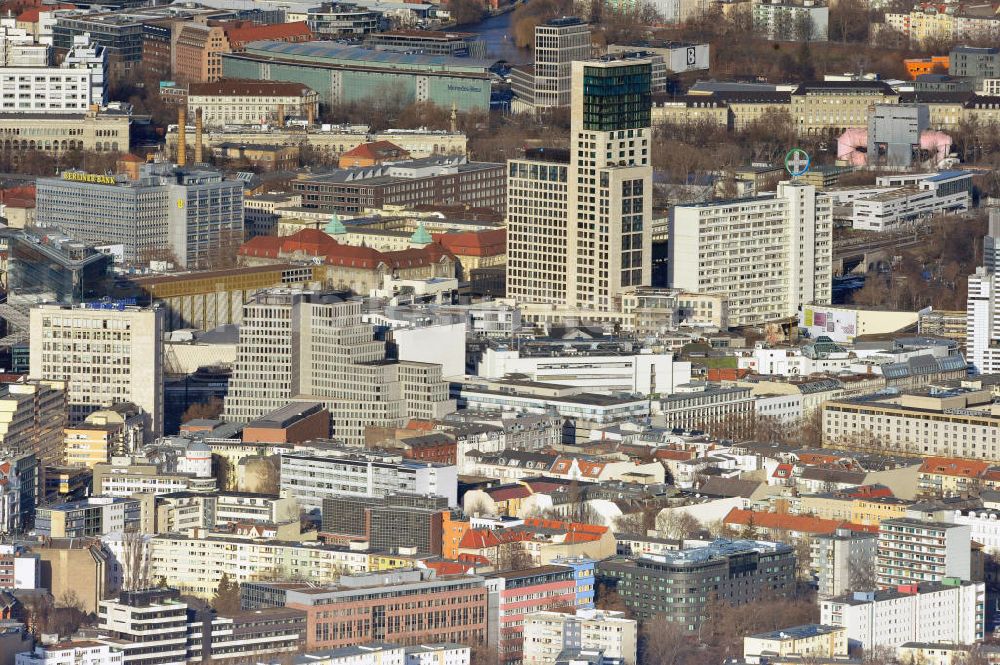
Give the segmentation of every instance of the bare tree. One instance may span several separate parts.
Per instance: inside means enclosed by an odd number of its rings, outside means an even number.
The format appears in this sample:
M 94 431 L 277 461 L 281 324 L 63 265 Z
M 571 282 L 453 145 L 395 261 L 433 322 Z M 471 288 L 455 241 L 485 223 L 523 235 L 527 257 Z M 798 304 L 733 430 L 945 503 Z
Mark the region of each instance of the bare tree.
M 688 663 L 698 648 L 697 644 L 680 624 L 668 621 L 666 616 L 662 614 L 649 621 L 643 623 L 640 635 L 640 661 L 646 665 L 684 665 Z
M 151 584 L 150 564 L 147 538 L 136 528 L 130 528 L 123 532 L 122 541 L 122 588 L 126 591 L 135 591 L 149 588 Z
M 701 531 L 702 527 L 700 522 L 688 512 L 678 509 L 668 509 L 661 512 L 657 519 L 656 528 L 661 537 L 675 539 L 687 539 L 693 537 Z
M 854 591 L 867 591 L 875 589 L 877 581 L 877 575 L 874 556 L 865 556 L 855 553 L 848 558 L 848 584 L 850 589 Z

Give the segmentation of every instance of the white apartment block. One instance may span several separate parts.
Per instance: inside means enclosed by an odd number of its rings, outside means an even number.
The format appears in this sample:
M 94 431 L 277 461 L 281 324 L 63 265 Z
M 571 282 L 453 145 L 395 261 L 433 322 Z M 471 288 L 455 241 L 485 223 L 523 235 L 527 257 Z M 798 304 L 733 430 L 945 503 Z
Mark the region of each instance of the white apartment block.
M 369 644 L 350 646 L 327 650 L 309 652 L 304 657 L 311 665 L 411 665 L 407 660 L 406 653 L 403 647 L 394 644 L 382 643 L 369 643 Z
M 831 297 L 832 207 L 828 198 L 816 191 L 814 186 L 782 181 L 775 196 L 677 206 L 670 230 L 670 283 L 673 288 L 728 296 L 729 326 L 738 326 L 795 316 L 800 306 L 811 303 L 828 304 Z
M 907 518 L 896 518 L 882 521 L 879 528 L 876 568 L 879 587 L 886 588 L 930 582 L 939 582 L 948 578 L 967 580 L 971 577 L 971 526 Z
M 839 596 L 858 586 L 857 571 L 870 565 L 874 566 L 877 550 L 877 535 L 869 533 L 856 533 L 846 529 L 838 529 L 834 534 L 815 535 L 811 540 L 811 565 L 816 574 L 818 585 L 818 598 L 831 598 Z
M 753 28 L 769 40 L 786 41 L 828 41 L 829 8 L 813 0 L 765 0 L 753 3 L 752 12 Z M 808 34 L 802 31 L 806 25 L 809 29 Z
M 605 657 L 619 659 L 626 665 L 637 665 L 637 624 L 635 620 L 625 618 L 623 612 L 583 609 L 577 609 L 575 614 L 550 611 L 540 611 L 527 614 L 524 619 L 523 665 L 554 665 L 561 651 L 566 650 L 602 650 Z
M 123 665 L 124 653 L 116 647 L 98 642 L 86 640 L 60 642 L 52 645 L 37 645 L 33 651 L 15 654 L 15 665 Z
M 154 579 L 165 578 L 168 584 L 182 593 L 210 599 L 216 591 L 223 574 L 236 583 L 262 579 L 287 579 L 293 576 L 317 584 L 332 584 L 343 574 L 369 572 L 369 555 L 367 551 L 343 547 L 325 546 L 316 542 L 301 542 L 255 541 L 216 537 L 189 538 L 174 534 L 154 536 L 149 542 L 150 556 L 150 577 Z
M 982 544 L 985 551 L 990 553 L 1000 551 L 1000 510 L 987 508 L 957 511 L 947 519 L 954 524 L 968 526 L 971 530 L 970 537 L 974 542 Z
M 908 642 L 933 642 L 970 644 L 983 638 L 984 626 L 985 585 L 981 582 L 957 582 L 953 580 L 946 584 L 939 583 L 866 592 L 821 601 L 821 624 L 846 627 L 851 648 L 860 647 L 866 650 L 881 646 L 895 647 Z
M 41 305 L 30 310 L 30 378 L 65 381 L 71 424 L 82 422 L 91 412 L 123 402 L 132 402 L 150 415 L 151 427 L 147 434 L 150 438 L 163 435 L 163 345 L 164 313 L 162 309 L 121 305 L 111 308 L 81 306 Z
M 446 497 L 450 506 L 457 506 L 457 467 L 451 465 L 405 460 L 399 455 L 383 451 L 344 448 L 340 450 L 327 450 L 317 453 L 289 453 L 281 455 L 280 482 L 282 496 L 294 497 L 302 508 L 309 510 L 322 510 L 323 498 L 345 495 L 379 497 L 396 492 L 438 495 Z
M 49 47 L 45 44 L 36 43 L 33 35 L 28 33 L 25 29 L 17 27 L 16 19 L 12 17 L 0 18 L 0 66 L 7 67 L 47 67 L 49 63 Z
M 657 353 L 638 351 L 634 354 L 594 355 L 529 355 L 517 349 L 489 347 L 484 353 L 477 369 L 477 375 L 491 379 L 499 379 L 511 374 L 525 374 L 533 381 L 573 386 L 596 392 L 619 392 L 648 394 L 655 393 L 666 394 L 674 392 L 677 386 L 689 383 L 691 379 L 691 367 L 689 362 L 675 362 L 671 353 Z
M 297 501 L 291 497 L 274 497 L 269 495 L 238 492 L 223 492 L 210 494 L 186 492 L 180 492 L 172 494 L 161 495 L 157 511 L 157 533 L 167 532 L 176 533 L 195 528 L 209 529 L 234 523 L 263 523 L 276 524 L 299 519 L 299 507 Z
M 631 288 L 651 283 L 652 207 L 652 171 L 650 157 L 651 64 L 645 60 L 581 60 L 572 63 L 570 151 L 531 151 L 528 159 L 511 161 L 508 166 L 508 229 L 507 296 L 519 302 L 552 304 L 576 312 L 618 312 L 622 295 Z
M 455 409 L 454 402 L 448 398 L 448 384 L 442 380 L 440 365 L 387 361 L 385 342 L 373 339 L 372 325 L 362 322 L 361 300 L 344 301 L 334 296 L 310 291 L 273 289 L 260 292 L 244 306 L 236 363 L 226 399 L 225 416 L 227 420 L 246 422 L 267 414 L 301 397 L 324 403 L 332 417 L 332 437 L 351 443 L 362 444 L 367 426 L 401 426 L 411 417 L 441 418 Z

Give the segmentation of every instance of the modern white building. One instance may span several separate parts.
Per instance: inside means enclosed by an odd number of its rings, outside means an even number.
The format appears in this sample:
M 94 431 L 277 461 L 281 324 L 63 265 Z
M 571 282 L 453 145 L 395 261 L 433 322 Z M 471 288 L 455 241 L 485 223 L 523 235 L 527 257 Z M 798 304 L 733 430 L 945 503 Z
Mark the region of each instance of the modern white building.
M 544 355 L 529 353 L 517 348 L 500 348 L 488 347 L 479 362 L 477 374 L 485 378 L 498 379 L 515 374 L 526 375 L 533 381 L 573 386 L 596 392 L 619 392 L 649 394 L 670 394 L 680 385 L 689 383 L 691 379 L 691 366 L 689 362 L 675 362 L 671 353 L 656 353 L 638 350 L 632 354 L 623 353 L 605 355 L 599 352 L 592 354 L 575 352 L 571 355 L 556 350 Z
M 971 576 L 971 527 L 967 525 L 927 521 L 910 518 L 896 518 L 880 521 L 878 539 L 877 569 L 878 587 L 889 588 L 903 585 L 939 582 L 947 578 L 969 580 Z
M 344 495 L 378 497 L 397 492 L 438 495 L 446 497 L 450 506 L 457 506 L 457 468 L 453 465 L 404 460 L 401 455 L 392 452 L 345 447 L 340 449 L 330 448 L 312 453 L 304 452 L 286 453 L 281 456 L 280 484 L 282 496 L 294 497 L 307 510 L 322 509 L 323 498 Z
M 122 665 L 124 656 L 123 652 L 117 647 L 95 641 L 85 640 L 74 640 L 61 642 L 49 645 L 37 645 L 33 651 L 16 654 L 15 659 L 15 665 Z
M 530 150 L 525 158 L 508 162 L 507 247 L 507 296 L 520 303 L 540 303 L 579 313 L 618 312 L 622 295 L 631 288 L 650 284 L 652 271 L 652 230 L 651 103 L 651 63 L 646 59 L 605 59 L 572 62 L 571 127 L 570 150 Z
M 563 650 L 602 650 L 605 657 L 619 659 L 625 665 L 637 665 L 637 642 L 638 636 L 637 621 L 625 617 L 623 612 L 608 611 L 592 609 L 578 609 L 574 612 L 538 611 L 527 614 L 524 619 L 523 665 L 554 665 Z
M 966 334 L 966 350 L 973 372 L 979 374 L 1000 373 L 1000 280 L 998 276 L 1000 252 L 1000 211 L 990 210 L 988 234 L 984 238 L 984 251 L 983 266 L 978 267 L 975 273 L 968 276 Z
M 853 202 L 852 223 L 854 229 L 877 231 L 894 231 L 905 225 L 940 214 L 963 212 L 970 208 L 972 200 L 972 172 L 960 171 L 951 171 L 926 175 L 916 183 L 858 199 Z
M 867 570 L 874 571 L 878 539 L 875 533 L 855 532 L 848 529 L 839 529 L 834 533 L 813 536 L 811 540 L 811 565 L 817 577 L 819 598 L 830 598 L 839 596 L 860 586 Z
M 405 665 L 470 665 L 471 648 L 465 645 L 450 643 L 436 643 L 411 646 L 404 647 L 405 659 Z
M 123 654 L 122 665 L 147 663 L 152 660 L 163 665 L 186 665 L 188 644 L 187 617 L 188 605 L 177 598 L 177 591 L 170 589 L 156 589 L 147 591 L 123 592 L 119 598 L 98 601 L 98 628 L 99 636 L 94 641 L 121 649 Z
M 964 525 L 970 527 L 970 536 L 973 541 L 982 545 L 987 553 L 1000 552 L 1000 510 L 988 508 L 955 511 L 953 515 L 948 518 L 949 522 L 959 525 Z
M 851 647 L 861 647 L 867 650 L 881 646 L 895 647 L 907 642 L 933 642 L 970 644 L 983 638 L 984 626 L 985 585 L 981 582 L 963 582 L 948 578 L 944 583 L 935 583 L 905 586 L 898 588 L 861 592 L 821 601 L 821 624 L 846 627 Z
M 92 411 L 130 401 L 150 415 L 151 428 L 147 435 L 154 437 L 163 434 L 163 347 L 164 313 L 160 308 L 144 308 L 122 303 L 100 303 L 88 306 L 39 305 L 30 310 L 30 378 L 65 381 L 71 424 L 82 422 Z
M 225 418 L 237 422 L 246 422 L 267 414 L 305 395 L 309 401 L 322 402 L 331 413 L 333 437 L 351 443 L 363 443 L 367 426 L 402 426 L 408 418 L 439 419 L 455 410 L 455 402 L 448 398 L 448 383 L 442 380 L 441 364 L 387 360 L 386 342 L 374 339 L 371 325 L 362 322 L 362 304 L 360 300 L 343 300 L 335 295 L 301 290 L 273 289 L 257 293 L 244 307 L 237 358 L 225 403 Z
M 728 300 L 729 326 L 740 326 L 795 316 L 802 305 L 830 303 L 832 283 L 832 207 L 828 198 L 812 186 L 793 182 L 781 182 L 774 196 L 677 206 L 670 227 L 670 285 L 675 288 L 726 296 Z

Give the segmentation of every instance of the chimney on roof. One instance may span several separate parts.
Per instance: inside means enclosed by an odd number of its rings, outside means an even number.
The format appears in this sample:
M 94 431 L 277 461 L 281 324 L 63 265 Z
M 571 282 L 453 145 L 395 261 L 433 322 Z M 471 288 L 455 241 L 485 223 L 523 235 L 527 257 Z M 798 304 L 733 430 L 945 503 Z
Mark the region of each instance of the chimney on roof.
M 195 129 L 195 163 L 199 164 L 203 162 L 203 111 L 201 107 L 196 110 Z
M 178 108 L 178 132 L 177 155 L 177 165 L 182 167 L 186 165 L 186 109 L 183 105 Z

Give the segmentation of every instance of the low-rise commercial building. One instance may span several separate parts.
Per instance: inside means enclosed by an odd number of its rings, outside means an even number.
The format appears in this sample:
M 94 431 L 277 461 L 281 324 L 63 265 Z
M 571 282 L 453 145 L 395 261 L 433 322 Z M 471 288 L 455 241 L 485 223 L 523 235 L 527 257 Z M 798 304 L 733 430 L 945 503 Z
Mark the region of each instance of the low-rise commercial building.
M 746 663 L 756 664 L 770 662 L 777 659 L 793 657 L 823 659 L 843 659 L 848 657 L 848 647 L 847 630 L 841 626 L 827 626 L 820 624 L 808 624 L 745 636 L 743 640 L 743 656 Z

